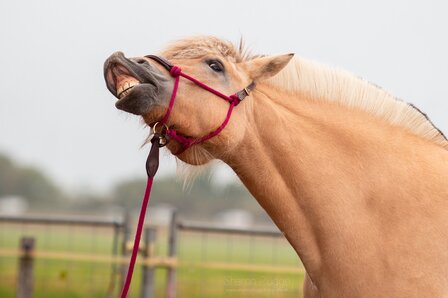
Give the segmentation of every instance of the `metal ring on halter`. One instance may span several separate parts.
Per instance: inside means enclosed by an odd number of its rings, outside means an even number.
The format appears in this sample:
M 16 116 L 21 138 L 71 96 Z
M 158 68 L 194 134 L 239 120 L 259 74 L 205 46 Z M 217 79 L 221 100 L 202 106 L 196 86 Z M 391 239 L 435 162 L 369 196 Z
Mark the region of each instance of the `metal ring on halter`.
M 166 133 L 169 129 L 167 125 L 164 123 L 156 122 L 151 129 L 151 135 L 159 134 L 159 147 L 163 147 L 168 144 L 169 140 L 166 135 Z M 158 125 L 161 124 L 161 128 L 159 132 L 157 130 L 157 125 Z
M 164 123 L 162 124 L 159 122 L 157 122 L 153 125 L 152 130 L 152 134 L 158 133 L 162 135 L 164 131 L 165 132 L 169 130 L 168 126 Z M 161 128 L 160 132 L 157 132 L 157 126 L 159 125 L 161 124 Z

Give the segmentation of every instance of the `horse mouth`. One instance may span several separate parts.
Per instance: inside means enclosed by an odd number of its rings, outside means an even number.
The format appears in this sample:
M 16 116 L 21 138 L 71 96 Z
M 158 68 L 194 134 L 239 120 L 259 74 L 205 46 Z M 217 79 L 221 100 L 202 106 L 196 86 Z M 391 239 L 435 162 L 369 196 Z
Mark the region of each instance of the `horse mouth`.
M 107 59 L 104 65 L 104 75 L 107 87 L 112 94 L 118 99 L 114 105 L 119 109 L 137 115 L 143 115 L 149 112 L 154 105 L 158 103 L 158 99 L 162 90 L 161 85 L 163 78 L 154 67 L 153 67 L 143 59 L 137 58 L 126 58 L 122 52 L 116 52 Z
M 128 69 L 122 65 L 117 63 L 110 65 L 106 71 L 106 83 L 108 87 L 111 92 L 119 101 L 123 99 L 129 95 L 134 88 L 142 83 L 132 75 Z

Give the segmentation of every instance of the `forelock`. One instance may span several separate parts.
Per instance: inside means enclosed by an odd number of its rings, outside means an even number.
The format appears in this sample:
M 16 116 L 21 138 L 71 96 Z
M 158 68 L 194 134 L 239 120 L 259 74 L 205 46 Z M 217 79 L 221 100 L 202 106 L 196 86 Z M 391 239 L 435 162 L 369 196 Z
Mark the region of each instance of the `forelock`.
M 207 55 L 214 54 L 218 54 L 232 61 L 237 63 L 248 60 L 252 58 L 248 53 L 248 51 L 244 49 L 242 40 L 240 45 L 237 49 L 231 42 L 210 36 L 201 36 L 199 37 L 192 37 L 176 41 L 170 44 L 161 54 L 168 59 L 193 59 L 200 58 Z

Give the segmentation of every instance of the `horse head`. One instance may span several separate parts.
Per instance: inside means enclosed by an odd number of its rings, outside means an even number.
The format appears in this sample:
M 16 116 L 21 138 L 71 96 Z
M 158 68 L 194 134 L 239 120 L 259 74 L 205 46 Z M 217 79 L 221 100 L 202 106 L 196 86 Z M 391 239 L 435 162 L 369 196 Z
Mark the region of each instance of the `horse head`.
M 242 50 L 237 50 L 231 43 L 212 37 L 196 37 L 175 42 L 161 53 L 161 56 L 190 76 L 202 82 L 223 94 L 232 94 L 254 82 L 260 82 L 275 75 L 289 62 L 293 55 L 265 56 L 248 57 Z M 163 65 L 146 56 L 131 58 L 127 58 L 122 52 L 116 52 L 107 59 L 104 65 L 104 73 L 107 86 L 110 91 L 118 100 L 115 105 L 119 109 L 143 117 L 145 123 L 152 127 L 157 122 L 165 116 L 172 95 L 175 79 Z M 177 134 L 192 139 L 198 139 L 217 128 L 226 116 L 230 104 L 222 100 L 214 94 L 185 79 L 180 79 L 174 106 L 166 124 L 171 130 L 176 130 Z M 214 158 L 219 158 L 218 151 L 222 153 L 222 145 L 229 151 L 243 139 L 245 132 L 245 127 L 251 104 L 249 98 L 236 108 L 229 123 L 223 131 L 216 137 L 194 146 L 190 150 L 177 154 L 180 159 L 191 164 L 203 164 Z M 167 145 L 168 149 L 175 154 L 181 152 L 181 144 L 175 140 Z M 220 146 L 220 150 L 215 149 Z

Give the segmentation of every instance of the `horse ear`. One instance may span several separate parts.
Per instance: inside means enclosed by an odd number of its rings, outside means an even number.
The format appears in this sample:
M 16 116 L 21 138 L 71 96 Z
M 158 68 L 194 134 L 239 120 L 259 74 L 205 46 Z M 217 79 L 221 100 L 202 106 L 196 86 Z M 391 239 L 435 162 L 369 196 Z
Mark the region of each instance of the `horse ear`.
M 266 79 L 271 77 L 275 75 L 287 65 L 294 55 L 294 53 L 290 53 L 290 54 L 271 56 L 262 57 L 253 59 L 245 63 L 248 74 L 250 78 L 254 81 L 258 81 Z

